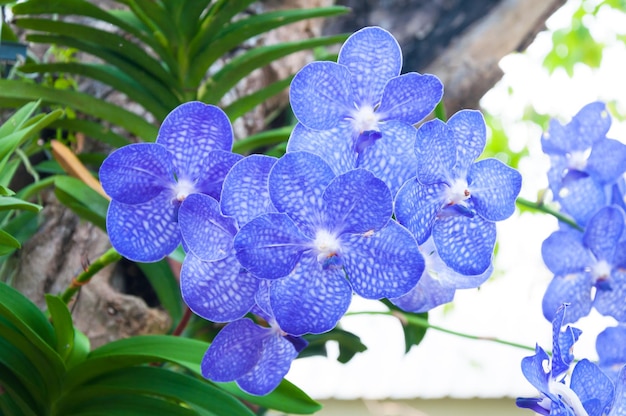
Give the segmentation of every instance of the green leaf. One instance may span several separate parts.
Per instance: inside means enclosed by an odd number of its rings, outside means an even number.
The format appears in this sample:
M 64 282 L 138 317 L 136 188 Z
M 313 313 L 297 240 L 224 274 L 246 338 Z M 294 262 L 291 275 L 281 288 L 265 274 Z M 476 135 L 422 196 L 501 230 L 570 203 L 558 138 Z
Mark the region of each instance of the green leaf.
M 115 147 L 121 147 L 130 143 L 127 138 L 117 134 L 107 127 L 102 123 L 89 121 L 90 120 L 62 118 L 64 119 L 59 119 L 50 124 L 50 128 L 58 128 L 73 132 L 82 132 L 87 136 Z M 157 137 L 153 137 L 148 140 L 152 141 Z
M 255 150 L 261 150 L 282 143 L 286 143 L 293 129 L 293 125 L 279 128 L 262 132 L 248 137 L 244 139 L 236 141 L 233 145 L 232 151 L 241 154 L 247 154 L 252 152 Z
M 33 84 L 27 84 L 21 81 L 0 79 L 0 96 L 30 100 L 41 98 L 42 102 L 62 105 L 79 109 L 86 114 L 109 121 L 113 124 L 121 127 L 147 141 L 154 141 L 158 132 L 157 127 L 149 123 L 142 117 L 120 107 L 96 98 L 88 94 L 70 90 L 59 90 L 41 85 Z
M 216 39 L 210 42 L 205 42 L 203 48 L 193 59 L 195 63 L 200 63 L 192 74 L 192 79 L 200 81 L 209 67 L 221 57 L 253 37 L 270 31 L 284 25 L 308 19 L 322 17 L 328 17 L 346 13 L 349 9 L 342 6 L 333 6 L 320 8 L 307 8 L 275 11 L 252 16 L 235 21 L 227 25 L 217 34 Z
M 65 362 L 70 355 L 74 346 L 74 328 L 72 318 L 66 304 L 57 296 L 46 294 L 45 298 L 49 313 L 51 317 L 53 326 L 55 330 L 57 341 L 56 350 Z
M 277 95 L 288 87 L 294 76 L 288 76 L 286 78 L 273 83 L 255 92 L 240 98 L 223 109 L 228 116 L 231 122 L 237 119 L 257 106 L 265 102 L 269 99 Z
M 256 396 L 243 392 L 234 382 L 228 383 L 216 383 L 223 389 L 240 398 L 263 407 L 290 414 L 312 414 L 318 411 L 322 408 L 321 404 L 312 399 L 299 388 L 287 380 L 283 380 L 275 390 L 269 394 L 264 396 Z
M 179 323 L 183 316 L 184 306 L 180 292 L 180 288 L 177 280 L 173 273 L 171 268 L 167 260 L 165 259 L 154 263 L 137 263 L 137 265 L 142 271 L 151 284 L 156 293 L 160 303 L 168 312 L 172 319 L 175 327 Z
M 218 103 L 220 99 L 242 79 L 253 71 L 269 64 L 276 60 L 292 53 L 325 45 L 330 45 L 340 43 L 346 40 L 347 35 L 337 35 L 333 36 L 315 38 L 294 42 L 287 42 L 276 45 L 263 46 L 252 49 L 241 55 L 233 59 L 222 68 L 208 80 L 205 86 L 205 91 L 200 100 L 207 103 L 214 104 Z M 197 65 L 203 65 L 204 63 L 198 61 Z
M 102 397 L 94 398 L 92 401 L 84 403 L 76 412 L 66 413 L 62 416 L 101 416 L 105 415 L 124 416 L 151 415 L 186 416 L 196 416 L 199 414 L 191 409 L 182 406 L 173 402 L 157 397 L 133 394 L 112 394 Z
M 69 176 L 60 176 L 55 179 L 55 194 L 61 203 L 69 208 L 82 218 L 91 222 L 103 230 L 106 230 L 106 214 L 108 209 L 109 201 L 103 196 L 88 186 L 80 180 Z
M 305 349 L 300 354 L 298 358 L 302 358 L 315 355 L 327 355 L 326 344 L 329 341 L 336 341 L 339 346 L 339 355 L 337 360 L 342 363 L 346 363 L 352 359 L 356 354 L 365 351 L 367 348 L 361 341 L 359 337 L 352 333 L 336 327 L 330 331 L 322 334 L 309 334 L 304 337 L 309 343 Z
M 0 229 L 0 246 L 6 246 L 1 248 L 0 249 L 0 255 L 4 255 L 9 253 L 13 251 L 13 249 L 19 249 L 21 246 L 20 242 L 14 237 L 5 231 Z M 9 248 L 7 249 L 4 248 Z
M 22 128 L 24 124 L 35 112 L 37 108 L 40 104 L 40 101 L 25 103 L 21 108 L 20 108 L 6 121 L 0 127 L 0 139 Z
M 84 403 L 89 403 L 98 398 L 120 394 L 129 395 L 149 395 L 184 403 L 191 408 L 197 407 L 210 412 L 211 415 L 226 416 L 254 416 L 252 412 L 238 400 L 205 380 L 201 380 L 166 368 L 150 366 L 136 366 L 121 369 L 111 372 L 95 379 L 71 391 L 66 398 L 58 403 L 59 412 L 63 414 L 69 413 L 75 407 L 80 408 Z
M 0 197 L 0 210 L 11 210 L 16 209 L 29 211 L 34 212 L 39 212 L 42 208 L 40 205 L 34 204 L 20 199 L 15 197 L 8 196 Z
M 68 390 L 96 377 L 117 369 L 134 365 L 158 362 L 167 362 L 179 365 L 188 369 L 201 376 L 200 364 L 209 344 L 202 341 L 180 337 L 164 335 L 146 335 L 117 340 L 106 344 L 92 351 L 84 362 L 77 365 L 68 371 L 65 385 Z
M 38 230 L 39 226 L 38 216 L 31 212 L 21 212 L 9 221 L 5 226 L 3 231 L 9 234 L 17 240 L 19 244 L 23 244 L 27 240 Z M 0 253 L 0 256 L 5 256 L 14 252 L 16 248 L 9 250 L 3 250 L 3 253 Z M 3 257 L 0 257 L 0 264 L 7 259 Z
M 35 400 L 21 382 L 9 368 L 0 363 L 0 388 L 5 390 L 5 394 L 0 394 L 0 414 L 7 416 L 16 416 L 20 415 L 29 416 L 36 416 L 41 413 L 41 409 L 37 408 Z

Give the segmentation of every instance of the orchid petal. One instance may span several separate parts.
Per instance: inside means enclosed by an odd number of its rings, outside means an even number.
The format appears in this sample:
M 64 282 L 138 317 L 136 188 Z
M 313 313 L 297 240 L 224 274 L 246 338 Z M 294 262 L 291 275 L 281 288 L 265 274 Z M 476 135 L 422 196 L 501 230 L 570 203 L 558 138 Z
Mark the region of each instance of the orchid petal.
M 485 159 L 476 163 L 471 166 L 469 176 L 471 197 L 478 214 L 490 221 L 501 221 L 511 216 L 515 210 L 515 200 L 521 189 L 521 176 L 519 172 L 496 159 Z
M 381 121 L 392 120 L 397 120 L 412 125 L 419 122 L 432 112 L 440 100 L 443 94 L 443 86 L 440 80 L 436 76 L 427 74 L 422 75 L 414 72 L 410 72 L 390 79 L 384 89 L 381 102 L 377 112 L 381 117 Z
M 612 264 L 615 251 L 624 230 L 624 214 L 622 210 L 615 206 L 607 206 L 598 211 L 588 222 L 585 231 L 583 239 L 584 244 L 592 251 L 597 260 L 605 260 Z
M 592 303 L 590 294 L 592 286 L 591 278 L 586 273 L 574 273 L 566 275 L 556 275 L 549 284 L 542 301 L 542 306 L 544 317 L 550 321 L 554 319 L 555 313 L 560 306 L 564 303 L 569 303 L 564 324 L 575 322 L 582 317 L 587 316 L 591 309 Z
M 582 271 L 593 262 L 588 250 L 583 246 L 582 239 L 582 235 L 577 231 L 555 231 L 542 244 L 542 256 L 545 264 L 553 273 L 562 275 Z
M 452 129 L 454 138 L 456 145 L 457 158 L 452 177 L 458 178 L 462 178 L 466 177 L 472 163 L 478 158 L 485 148 L 486 140 L 486 126 L 484 118 L 481 112 L 474 110 L 461 110 L 453 115 L 447 122 L 448 127 Z
M 201 167 L 198 179 L 195 185 L 198 192 L 206 194 L 217 200 L 220 199 L 224 179 L 234 164 L 243 158 L 243 156 L 227 151 L 220 150 L 210 151 L 207 158 L 203 163 Z
M 417 179 L 424 185 L 430 185 L 442 182 L 450 182 L 453 178 L 451 177 L 452 169 L 455 165 L 457 160 L 457 152 L 452 130 L 445 123 L 438 119 L 434 119 L 421 125 L 417 132 L 415 144 L 415 151 L 417 158 Z
M 600 182 L 605 184 L 615 182 L 623 175 L 626 170 L 626 145 L 616 140 L 610 139 L 598 140 L 594 145 L 587 161 L 586 170 Z
M 614 390 L 613 384 L 597 365 L 586 359 L 581 359 L 575 366 L 571 378 L 570 387 L 578 396 L 588 414 L 601 416 L 604 412 L 605 408 L 610 405 L 613 400 Z M 600 402 L 595 405 L 596 409 L 592 411 L 587 404 L 587 402 L 594 403 L 595 401 Z
M 399 297 L 388 299 L 395 305 L 408 312 L 417 313 L 424 313 L 440 305 L 450 302 L 454 299 L 455 292 L 454 288 L 444 286 L 440 281 L 434 278 L 426 270 L 422 275 L 416 286 L 407 293 Z
M 443 195 L 447 186 L 444 184 L 435 184 L 431 186 L 424 186 L 415 179 L 406 182 L 403 187 L 399 190 L 395 200 L 394 209 L 397 221 L 411 231 L 419 244 L 425 242 L 431 234 L 432 228 L 438 213 L 442 208 L 444 203 L 442 194 Z

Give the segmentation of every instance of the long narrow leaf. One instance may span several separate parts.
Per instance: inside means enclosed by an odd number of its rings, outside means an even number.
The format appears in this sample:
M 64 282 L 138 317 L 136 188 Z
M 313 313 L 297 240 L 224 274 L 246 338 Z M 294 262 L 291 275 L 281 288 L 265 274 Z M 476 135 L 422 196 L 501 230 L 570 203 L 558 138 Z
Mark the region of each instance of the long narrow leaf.
M 224 108 L 224 112 L 228 115 L 229 119 L 233 121 L 237 119 L 257 106 L 265 102 L 270 98 L 275 96 L 287 88 L 292 80 L 293 76 L 289 76 L 286 78 L 275 82 L 255 92 L 240 98 Z
M 20 199 L 15 197 L 5 196 L 0 198 L 0 210 L 9 210 L 16 209 L 25 210 L 33 212 L 39 212 L 42 208 L 40 205 L 34 204 Z
M 166 259 L 153 263 L 137 263 L 137 265 L 142 271 L 154 289 L 161 305 L 167 310 L 173 321 L 174 325 L 178 324 L 182 318 L 184 308 L 179 286 L 177 281 Z
M 233 146 L 233 152 L 243 154 L 247 154 L 253 151 L 270 147 L 280 143 L 286 143 L 293 129 L 292 125 L 285 127 L 279 128 L 266 131 L 253 135 L 241 140 L 236 141 Z
M 326 37 L 314 38 L 296 42 L 291 42 L 255 48 L 233 59 L 208 80 L 206 84 L 205 92 L 200 100 L 207 103 L 216 104 L 238 82 L 253 71 L 289 54 L 296 52 L 321 46 L 336 44 L 345 41 L 346 35 L 327 36 Z
M 81 403 L 80 407 L 69 413 L 64 413 L 63 416 L 101 416 L 105 415 L 126 416 L 149 415 L 188 416 L 198 416 L 198 413 L 193 410 L 172 402 L 156 397 L 143 395 L 129 394 L 113 394 L 102 397 L 96 398 L 89 402 Z
M 114 132 L 102 123 L 81 119 L 73 119 L 63 118 L 54 121 L 50 125 L 51 128 L 58 128 L 70 131 L 80 132 L 91 138 L 101 141 L 103 143 L 116 147 L 121 147 L 130 143 L 128 139 Z
M 5 255 L 11 253 L 15 249 L 21 248 L 20 242 L 14 237 L 5 231 L 0 229 L 0 255 Z
M 55 181 L 55 194 L 61 203 L 69 208 L 82 218 L 91 222 L 103 230 L 106 230 L 106 215 L 109 203 L 108 200 L 81 181 L 75 178 L 67 176 L 59 176 Z
M 86 94 L 74 91 L 62 90 L 35 84 L 27 84 L 21 81 L 0 79 L 0 96 L 26 99 L 31 100 L 41 98 L 43 102 L 70 106 L 90 115 L 109 121 L 123 128 L 147 141 L 154 141 L 158 131 L 157 127 L 149 123 L 139 116 L 129 111 Z
M 0 386 L 5 390 L 5 394 L 0 395 L 0 414 L 7 416 L 16 416 L 20 415 L 27 416 L 37 416 L 41 414 L 41 409 L 39 409 L 34 399 L 22 383 L 9 368 L 0 363 Z
M 204 72 L 219 58 L 252 37 L 265 33 L 284 25 L 308 19 L 322 17 L 328 17 L 346 13 L 349 9 L 342 6 L 334 6 L 330 7 L 302 9 L 282 10 L 255 15 L 236 21 L 228 25 L 217 35 L 215 40 L 210 43 L 205 43 L 203 49 L 194 57 L 198 70 L 194 73 L 194 77 L 201 76 L 202 68 Z
M 20 129 L 26 121 L 33 115 L 40 104 L 40 101 L 35 101 L 26 104 L 20 108 L 0 126 L 0 139 Z
M 57 338 L 57 342 L 56 349 L 60 356 L 65 360 L 70 356 L 74 346 L 74 328 L 71 315 L 65 303 L 57 296 L 46 294 L 45 299 L 50 314 Z

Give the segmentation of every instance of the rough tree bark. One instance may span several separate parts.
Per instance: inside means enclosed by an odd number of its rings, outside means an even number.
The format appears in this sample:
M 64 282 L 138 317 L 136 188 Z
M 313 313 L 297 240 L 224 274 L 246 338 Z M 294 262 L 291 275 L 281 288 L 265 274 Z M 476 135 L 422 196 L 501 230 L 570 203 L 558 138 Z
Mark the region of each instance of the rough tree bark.
M 404 72 L 416 71 L 438 75 L 445 85 L 445 103 L 449 114 L 461 108 L 477 108 L 479 99 L 502 75 L 497 63 L 506 54 L 524 49 L 541 29 L 548 16 L 562 4 L 565 0 L 480 0 L 469 2 L 458 0 L 339 0 L 338 3 L 350 6 L 354 11 L 351 15 L 326 22 L 326 26 L 319 20 L 290 26 L 256 39 L 253 45 L 299 39 L 318 35 L 323 30 L 327 33 L 351 32 L 368 25 L 379 25 L 389 30 L 398 38 L 405 55 Z M 13 285 L 44 308 L 43 294 L 61 292 L 89 259 L 95 259 L 109 247 L 107 235 L 93 226 L 81 221 L 48 195 L 40 229 L 15 257 L 10 266 Z M 121 337 L 145 333 L 165 332 L 170 326 L 169 316 L 158 306 L 149 306 L 145 299 L 130 293 L 131 280 L 139 278 L 130 274 L 128 267 L 109 267 L 99 273 L 83 288 L 74 312 L 76 325 L 89 336 L 94 347 Z M 256 72 L 225 98 L 230 100 L 282 77 L 311 61 L 311 54 L 300 54 Z M 236 137 L 242 137 L 262 129 L 267 116 L 286 104 L 287 95 L 283 95 L 253 111 L 235 125 Z M 331 4 L 333 0 L 260 1 L 254 5 L 253 13 L 275 8 L 308 7 Z M 108 95 L 121 105 L 131 105 L 118 95 L 97 85 L 91 85 L 88 90 L 98 95 Z

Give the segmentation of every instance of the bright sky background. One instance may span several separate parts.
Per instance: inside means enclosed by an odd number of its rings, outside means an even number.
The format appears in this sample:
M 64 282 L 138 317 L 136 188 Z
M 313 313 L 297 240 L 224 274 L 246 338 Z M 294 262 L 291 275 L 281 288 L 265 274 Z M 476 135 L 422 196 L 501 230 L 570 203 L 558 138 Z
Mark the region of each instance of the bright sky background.
M 536 392 L 525 380 L 520 369 L 520 360 L 533 352 L 485 341 L 468 340 L 430 330 L 422 343 L 405 356 L 401 327 L 395 318 L 383 316 L 353 316 L 342 319 L 342 327 L 359 335 L 369 349 L 344 365 L 336 361 L 337 348 L 331 348 L 331 358 L 318 357 L 296 360 L 287 378 L 315 398 L 368 399 L 402 398 L 535 396 Z M 528 146 L 531 155 L 519 164 L 524 181 L 521 196 L 534 201 L 538 190 L 547 186 L 548 161 L 541 151 L 540 143 L 541 129 L 532 123 L 520 121 L 525 108 L 531 104 L 539 113 L 551 115 L 566 123 L 584 105 L 595 100 L 618 101 L 618 111 L 626 115 L 626 46 L 615 40 L 615 35 L 626 31 L 626 16 L 607 9 L 586 24 L 596 39 L 606 44 L 601 68 L 592 70 L 585 66 L 576 67 L 573 79 L 560 69 L 550 76 L 540 63 L 552 46 L 550 32 L 541 33 L 525 53 L 508 56 L 499 63 L 505 73 L 504 79 L 482 99 L 482 107 L 502 121 L 514 151 Z M 548 215 L 517 214 L 498 225 L 499 252 L 495 262 L 496 270 L 492 278 L 478 290 L 458 291 L 452 308 L 438 307 L 429 314 L 431 323 L 457 331 L 516 342 L 533 347 L 536 343 L 551 350 L 551 327 L 541 313 L 541 298 L 552 276 L 543 264 L 540 253 L 541 243 L 557 226 L 556 220 Z M 596 359 L 595 336 L 616 321 L 594 313 L 575 324 L 584 331 L 574 351 L 577 358 Z M 566 27 L 580 0 L 571 0 L 546 23 L 550 31 Z M 626 125 L 614 119 L 609 137 L 626 142 Z M 355 298 L 351 310 L 381 310 L 380 304 Z

